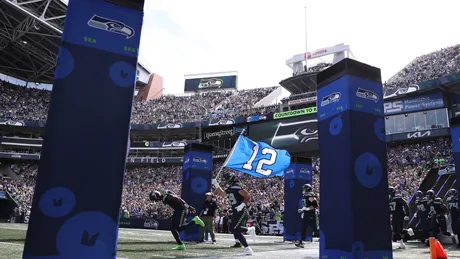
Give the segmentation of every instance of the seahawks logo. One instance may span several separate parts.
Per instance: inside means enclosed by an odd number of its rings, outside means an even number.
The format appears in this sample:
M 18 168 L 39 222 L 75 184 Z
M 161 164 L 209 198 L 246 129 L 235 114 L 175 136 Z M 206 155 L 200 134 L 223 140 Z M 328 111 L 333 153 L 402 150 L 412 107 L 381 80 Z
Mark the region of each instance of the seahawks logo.
M 96 15 L 94 15 L 87 23 L 90 27 L 118 34 L 125 36 L 126 36 L 126 39 L 129 39 L 135 35 L 135 32 L 133 28 L 119 21 L 111 19 Z
M 209 122 L 208 126 L 212 126 L 225 125 L 230 125 L 235 124 L 235 121 L 233 119 L 230 119 L 226 120 L 219 120 L 217 121 L 213 120 Z
M 310 172 L 311 171 L 306 168 L 301 168 L 300 170 L 300 174 L 301 173 L 309 174 Z
M 330 94 L 322 98 L 321 103 L 320 102 L 321 107 L 327 106 L 328 105 L 332 103 L 338 102 L 339 101 L 341 97 L 341 93 L 340 92 L 337 92 Z
M 223 84 L 223 80 L 221 79 L 215 78 L 211 78 L 209 79 L 201 79 L 201 80 L 198 86 L 199 89 L 207 88 L 211 88 L 215 87 L 220 88 Z
M 358 88 L 357 93 L 356 91 L 356 96 L 360 98 L 367 99 L 376 102 L 378 102 L 379 98 L 377 94 L 369 90 L 363 89 L 362 88 Z
M 0 125 L 16 126 L 25 126 L 25 123 L 21 121 L 16 121 L 9 120 L 5 121 L 0 121 Z
M 182 124 L 180 123 L 169 123 L 165 124 L 161 124 L 157 125 L 157 129 L 173 129 L 182 128 Z
M 193 160 L 193 162 L 202 163 L 207 163 L 207 160 L 203 158 L 199 157 L 194 157 Z
M 273 136 L 271 142 L 271 146 L 277 148 L 286 148 L 293 145 L 300 144 L 305 144 L 311 142 L 318 142 L 318 135 L 317 120 L 307 120 L 305 121 L 301 121 L 286 123 L 279 123 L 278 127 Z
M 151 219 L 146 219 L 144 223 L 144 227 L 146 228 L 153 229 L 158 229 L 159 225 L 159 222 L 155 220 Z

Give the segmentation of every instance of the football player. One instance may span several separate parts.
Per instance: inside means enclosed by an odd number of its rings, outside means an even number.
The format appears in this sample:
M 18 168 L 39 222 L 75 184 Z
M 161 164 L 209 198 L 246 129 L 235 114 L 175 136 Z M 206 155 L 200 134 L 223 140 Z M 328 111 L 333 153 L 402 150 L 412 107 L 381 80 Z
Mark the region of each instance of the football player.
M 196 209 L 189 205 L 182 199 L 176 195 L 169 191 L 165 191 L 161 192 L 157 191 L 152 191 L 149 196 L 150 200 L 154 202 L 158 202 L 161 201 L 165 204 L 170 206 L 174 211 L 173 216 L 172 214 L 171 231 L 173 236 L 176 241 L 177 245 L 173 250 L 184 250 L 185 247 L 180 238 L 179 232 L 184 230 L 189 227 L 196 224 L 204 228 L 204 222 L 197 216 L 187 223 L 184 222 L 188 213 L 196 214 Z
M 304 184 L 302 190 L 303 197 L 302 198 L 302 208 L 297 211 L 301 214 L 302 221 L 301 228 L 301 239 L 296 242 L 295 246 L 302 248 L 304 248 L 303 242 L 307 235 L 307 231 L 309 235 L 313 236 L 313 233 L 318 231 L 317 222 L 317 215 L 316 211 L 319 206 L 318 202 L 316 198 L 317 197 L 313 190 L 312 186 L 309 184 Z
M 460 247 L 460 244 L 458 243 L 459 223 L 460 214 L 458 201 L 458 193 L 456 189 L 450 189 L 448 192 L 448 196 L 447 200 L 448 208 L 450 212 L 451 218 L 451 223 L 452 231 L 454 235 L 452 237 L 452 241 Z
M 248 205 L 250 201 L 250 194 L 243 188 L 241 184 L 233 173 L 228 172 L 224 172 L 223 177 L 223 187 L 220 186 L 216 179 L 212 179 L 212 184 L 215 191 L 217 195 L 228 198 L 230 205 L 231 203 L 233 214 L 232 212 L 231 220 L 230 229 L 234 236 L 236 244 L 231 247 L 239 247 L 243 246 L 244 250 L 243 255 L 253 255 L 253 250 L 249 246 L 246 239 L 243 235 L 244 232 L 247 232 L 248 209 Z
M 405 249 L 406 247 L 403 240 L 403 235 L 405 234 L 404 227 L 404 220 L 409 220 L 409 207 L 406 202 L 401 196 L 396 194 L 396 191 L 394 187 L 389 187 L 389 203 L 390 211 L 392 218 L 393 242 L 399 242 L 400 244 L 399 249 Z
M 418 190 L 416 193 L 415 198 L 415 202 L 417 210 L 415 214 L 413 215 L 417 218 L 418 222 L 418 227 L 421 233 L 422 233 L 422 237 L 420 240 L 423 244 L 429 235 L 430 229 L 430 222 L 428 216 L 430 209 L 427 198 L 425 196 L 422 191 Z
M 435 192 L 431 190 L 426 193 L 430 192 L 428 196 L 429 200 L 431 219 L 431 231 L 432 235 L 430 236 L 437 238 L 438 234 L 441 233 L 447 236 L 451 236 L 451 233 L 447 231 L 446 214 L 448 211 L 448 209 L 443 202 L 444 201 L 440 198 L 436 198 L 434 193 Z

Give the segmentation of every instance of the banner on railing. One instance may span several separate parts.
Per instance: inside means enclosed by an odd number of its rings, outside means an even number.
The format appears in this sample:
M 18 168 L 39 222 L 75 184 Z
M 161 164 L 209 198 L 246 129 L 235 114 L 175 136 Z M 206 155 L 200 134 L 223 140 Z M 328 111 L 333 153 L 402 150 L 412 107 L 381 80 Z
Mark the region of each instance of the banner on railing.
M 449 165 L 444 165 L 439 167 L 438 171 L 438 175 L 454 174 L 455 172 L 455 165 L 453 164 L 447 164 Z

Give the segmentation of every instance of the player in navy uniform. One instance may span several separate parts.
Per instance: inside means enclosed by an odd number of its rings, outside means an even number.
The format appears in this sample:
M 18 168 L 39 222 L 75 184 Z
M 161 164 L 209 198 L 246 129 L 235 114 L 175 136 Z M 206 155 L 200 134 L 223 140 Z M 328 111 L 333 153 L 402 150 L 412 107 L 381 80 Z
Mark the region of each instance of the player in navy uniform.
M 303 196 L 302 199 L 302 208 L 298 210 L 299 214 L 300 214 L 302 219 L 301 230 L 301 239 L 296 242 L 295 246 L 302 248 L 304 248 L 303 242 L 308 234 L 313 236 L 313 233 L 318 231 L 317 222 L 317 215 L 316 211 L 319 206 L 317 199 L 316 200 L 317 195 L 313 191 L 313 187 L 309 184 L 304 184 L 302 191 Z
M 451 233 L 447 232 L 446 214 L 448 211 L 447 207 L 446 207 L 441 198 L 435 198 L 434 192 L 430 194 L 430 198 L 431 197 L 435 199 L 431 199 L 430 205 L 431 223 L 431 236 L 437 238 L 438 234 L 441 233 L 447 236 L 451 236 Z
M 456 189 L 450 189 L 448 192 L 447 202 L 448 208 L 450 212 L 451 218 L 451 223 L 452 231 L 454 235 L 452 237 L 452 241 L 460 247 L 460 245 L 458 241 L 459 227 L 460 227 L 459 222 L 460 215 L 458 193 Z
M 389 186 L 389 203 L 390 211 L 392 218 L 393 243 L 399 241 L 401 250 L 406 248 L 403 240 L 404 230 L 404 220 L 408 220 L 409 211 L 409 207 L 406 202 L 401 196 L 396 194 L 395 188 Z
M 180 238 L 179 232 L 184 230 L 189 227 L 196 224 L 204 228 L 204 222 L 197 216 L 187 223 L 184 222 L 188 213 L 196 214 L 196 209 L 190 206 L 182 199 L 176 195 L 169 191 L 165 191 L 161 192 L 157 191 L 152 191 L 149 196 L 150 200 L 154 202 L 158 202 L 160 201 L 174 209 L 171 221 L 171 230 L 172 234 L 176 241 L 177 245 L 173 250 L 184 250 L 185 247 Z
M 423 244 L 429 235 L 430 229 L 430 222 L 428 218 L 428 216 L 430 209 L 427 198 L 425 196 L 422 191 L 418 190 L 415 196 L 415 202 L 417 210 L 415 214 L 413 215 L 417 218 L 418 222 L 418 228 L 421 233 L 422 233 L 422 237 L 420 240 Z
M 235 175 L 232 173 L 225 172 L 223 175 L 223 181 L 224 183 L 223 187 L 220 187 L 216 179 L 212 179 L 212 184 L 214 188 L 217 195 L 224 197 L 228 197 L 230 203 L 232 207 L 232 212 L 231 220 L 230 229 L 234 236 L 236 243 L 233 247 L 239 247 L 243 246 L 244 250 L 243 255 L 252 255 L 253 253 L 252 249 L 249 246 L 243 233 L 247 231 L 248 210 L 247 208 L 250 201 L 250 195 L 242 186 L 239 182 Z

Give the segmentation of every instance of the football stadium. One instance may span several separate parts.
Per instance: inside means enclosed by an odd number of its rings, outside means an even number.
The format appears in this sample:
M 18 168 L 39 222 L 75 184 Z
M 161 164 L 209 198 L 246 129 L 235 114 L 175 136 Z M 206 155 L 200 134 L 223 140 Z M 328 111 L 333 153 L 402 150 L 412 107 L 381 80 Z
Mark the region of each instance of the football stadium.
M 239 89 L 239 71 L 211 72 L 184 76 L 184 95 L 163 95 L 163 78 L 138 61 L 144 1 L 108 0 L 74 0 L 69 3 L 58 0 L 0 0 L 0 259 L 66 259 L 229 258 L 249 255 L 253 258 L 397 259 L 460 258 L 458 187 L 455 167 L 460 164 L 460 44 L 419 56 L 383 83 L 380 70 L 354 59 L 349 45 L 339 44 L 287 57 L 286 64 L 293 73 L 264 88 Z

